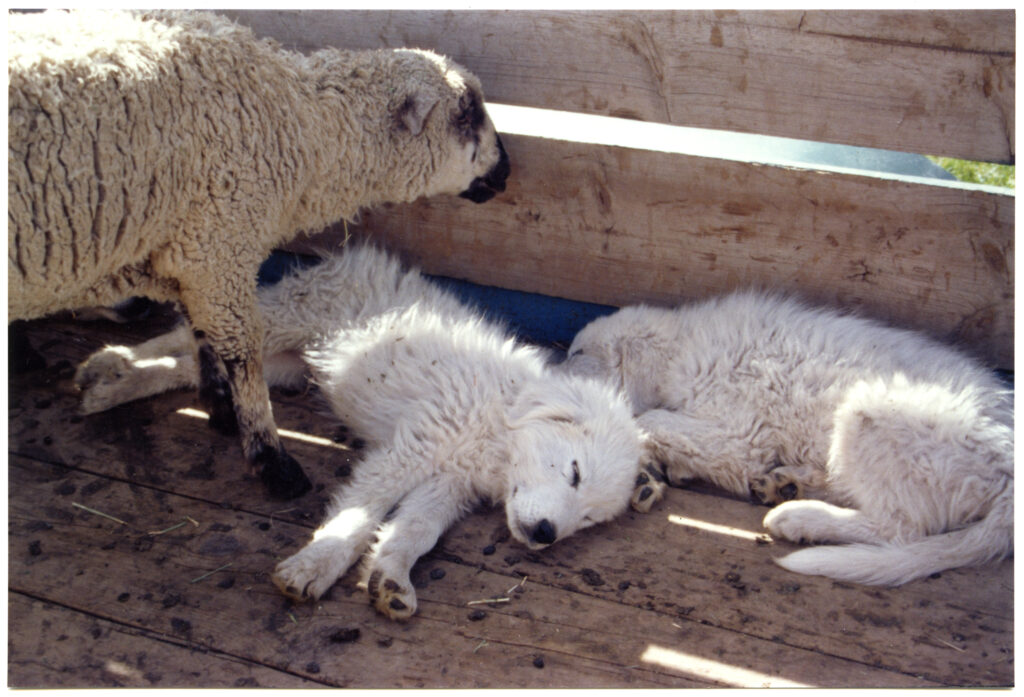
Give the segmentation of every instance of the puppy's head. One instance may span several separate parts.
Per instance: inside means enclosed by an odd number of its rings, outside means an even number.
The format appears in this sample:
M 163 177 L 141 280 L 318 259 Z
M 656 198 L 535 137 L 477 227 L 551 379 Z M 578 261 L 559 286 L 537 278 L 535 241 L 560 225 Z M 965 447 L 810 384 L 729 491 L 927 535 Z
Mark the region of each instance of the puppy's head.
M 567 358 L 561 365 L 561 370 L 571 375 L 601 380 L 620 390 L 629 400 L 636 414 L 654 407 L 664 379 L 664 361 L 681 349 L 674 342 L 673 314 L 669 310 L 644 306 L 630 306 L 594 320 L 581 329 L 574 338 L 567 352 Z
M 585 527 L 609 520 L 625 510 L 633 491 L 641 457 L 641 433 L 625 401 L 617 391 L 604 383 L 562 375 L 551 375 L 549 379 L 529 385 L 519 395 L 510 415 L 511 462 L 505 507 L 510 533 L 529 549 L 540 549 Z

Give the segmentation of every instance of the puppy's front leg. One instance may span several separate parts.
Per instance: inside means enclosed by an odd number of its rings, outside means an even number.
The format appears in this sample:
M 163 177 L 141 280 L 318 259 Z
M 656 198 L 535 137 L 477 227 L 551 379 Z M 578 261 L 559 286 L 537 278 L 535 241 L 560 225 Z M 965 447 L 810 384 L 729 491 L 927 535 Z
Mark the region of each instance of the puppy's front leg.
M 404 491 L 395 487 L 396 462 L 385 450 L 374 450 L 358 466 L 352 483 L 342 488 L 336 495 L 320 528 L 316 530 L 311 541 L 302 549 L 278 564 L 271 578 L 282 593 L 296 601 L 314 600 L 319 598 L 344 574 L 367 548 L 374 534 L 389 509 L 401 498 Z
M 432 549 L 442 534 L 459 518 L 466 507 L 465 497 L 455 484 L 442 476 L 436 476 L 410 492 L 400 503 L 387 522 L 381 526 L 377 544 L 369 556 L 365 569 L 367 586 L 371 601 L 379 612 L 394 620 L 406 619 L 416 612 L 417 600 L 410 578 L 411 569 L 418 559 Z
M 752 431 L 741 418 L 738 426 L 731 427 L 711 418 L 705 419 L 665 409 L 653 409 L 639 415 L 637 421 L 647 438 L 646 450 L 649 457 L 662 465 L 669 483 L 673 486 L 684 486 L 694 480 L 702 480 L 739 496 L 750 496 L 750 477 L 763 473 L 765 461 L 774 455 L 767 450 L 756 447 L 750 442 L 748 434 Z

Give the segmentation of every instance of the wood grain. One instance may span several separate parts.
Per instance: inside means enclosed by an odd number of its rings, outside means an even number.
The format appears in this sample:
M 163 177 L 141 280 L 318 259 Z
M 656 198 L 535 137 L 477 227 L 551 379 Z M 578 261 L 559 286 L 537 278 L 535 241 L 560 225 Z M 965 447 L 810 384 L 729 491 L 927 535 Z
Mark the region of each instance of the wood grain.
M 496 286 L 615 306 L 642 302 L 669 305 L 748 285 L 795 291 L 808 299 L 858 311 L 883 321 L 927 332 L 965 347 L 997 367 L 1012 368 L 1014 309 L 1014 197 L 837 174 L 805 171 L 654 152 L 509 136 L 505 139 L 514 170 L 506 192 L 484 206 L 444 197 L 405 206 L 385 207 L 365 215 L 361 226 L 348 226 L 348 232 L 364 235 L 396 249 L 429 272 Z M 294 249 L 336 245 L 346 233 L 336 231 Z
M 279 39 L 285 46 L 307 52 L 330 45 L 347 48 L 416 47 L 433 49 L 453 57 L 479 76 L 491 101 L 707 128 L 736 131 L 988 161 L 1012 162 L 1015 155 L 1015 64 L 1013 11 L 906 11 L 902 12 L 790 11 L 649 11 L 645 12 L 567 11 L 235 11 L 227 13 L 259 33 Z
M 7 607 L 9 625 L 17 630 L 18 636 L 8 644 L 8 687 L 23 689 L 72 689 L 98 686 L 148 688 L 195 685 L 225 688 L 318 688 L 318 683 L 259 665 L 236 657 L 209 651 L 202 652 L 198 661 L 196 647 L 181 639 L 107 620 L 53 603 L 34 599 L 11 591 Z

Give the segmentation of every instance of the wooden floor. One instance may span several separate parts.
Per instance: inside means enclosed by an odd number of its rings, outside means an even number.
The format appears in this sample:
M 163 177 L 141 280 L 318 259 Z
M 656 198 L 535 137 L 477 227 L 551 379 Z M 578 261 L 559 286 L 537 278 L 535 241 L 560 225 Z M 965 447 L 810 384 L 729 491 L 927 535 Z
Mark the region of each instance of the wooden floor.
M 377 616 L 349 577 L 316 604 L 294 606 L 278 593 L 267 577 L 277 561 L 300 548 L 317 522 L 328 489 L 345 482 L 359 457 L 330 440 L 338 426 L 322 416 L 309 396 L 274 393 L 275 413 L 290 448 L 316 483 L 316 491 L 294 502 L 269 501 L 241 461 L 236 442 L 209 431 L 191 394 L 175 393 L 86 418 L 76 415 L 76 399 L 63 388 L 74 363 L 107 341 L 133 340 L 164 327 L 160 318 L 132 326 L 51 320 L 31 324 L 30 340 L 47 358 L 48 368 L 9 379 L 9 595 L 8 684 L 13 687 L 317 687 L 648 687 L 800 685 L 825 686 L 1004 686 L 1013 684 L 1013 561 L 972 570 L 952 571 L 890 591 L 789 574 L 770 561 L 792 547 L 767 541 L 759 524 L 766 509 L 704 492 L 676 490 L 650 515 L 630 514 L 533 554 L 509 539 L 500 509 L 473 514 L 454 527 L 414 570 L 420 606 L 418 615 L 402 625 Z M 472 604 L 495 597 L 508 602 Z

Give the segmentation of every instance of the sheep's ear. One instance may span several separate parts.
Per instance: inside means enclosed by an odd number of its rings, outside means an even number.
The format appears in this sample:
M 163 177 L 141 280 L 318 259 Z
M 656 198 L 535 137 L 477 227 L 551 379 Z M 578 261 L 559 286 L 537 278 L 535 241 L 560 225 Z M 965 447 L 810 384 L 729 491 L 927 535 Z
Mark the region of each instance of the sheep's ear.
M 440 100 L 438 95 L 428 93 L 424 90 L 418 90 L 408 95 L 399 108 L 396 116 L 399 124 L 415 136 L 420 134 L 429 115 Z

